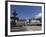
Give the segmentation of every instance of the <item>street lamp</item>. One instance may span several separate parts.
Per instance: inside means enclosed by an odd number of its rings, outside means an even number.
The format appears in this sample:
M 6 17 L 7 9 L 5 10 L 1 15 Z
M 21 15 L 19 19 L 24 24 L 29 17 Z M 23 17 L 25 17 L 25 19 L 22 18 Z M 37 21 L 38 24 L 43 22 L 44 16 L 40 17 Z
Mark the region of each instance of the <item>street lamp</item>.
M 14 10 L 14 14 L 13 12 L 14 18 L 14 28 L 16 25 L 15 21 L 16 19 L 16 9 L 15 11 L 16 7 L 15 5 Z

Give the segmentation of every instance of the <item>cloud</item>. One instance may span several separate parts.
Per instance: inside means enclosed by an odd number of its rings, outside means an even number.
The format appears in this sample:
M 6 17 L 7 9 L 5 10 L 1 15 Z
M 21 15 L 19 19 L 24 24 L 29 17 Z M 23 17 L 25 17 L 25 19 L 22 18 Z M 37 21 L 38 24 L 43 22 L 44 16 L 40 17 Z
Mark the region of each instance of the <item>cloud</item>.
M 40 14 L 35 15 L 35 18 L 39 18 L 42 17 L 42 13 L 38 13 Z

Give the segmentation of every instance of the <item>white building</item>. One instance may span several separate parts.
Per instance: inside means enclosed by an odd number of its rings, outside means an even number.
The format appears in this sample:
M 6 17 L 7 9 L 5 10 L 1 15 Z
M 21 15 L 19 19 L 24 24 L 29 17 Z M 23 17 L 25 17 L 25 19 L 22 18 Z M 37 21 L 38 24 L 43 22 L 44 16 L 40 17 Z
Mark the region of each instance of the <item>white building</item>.
M 31 23 L 40 23 L 40 21 L 38 20 L 31 20 Z

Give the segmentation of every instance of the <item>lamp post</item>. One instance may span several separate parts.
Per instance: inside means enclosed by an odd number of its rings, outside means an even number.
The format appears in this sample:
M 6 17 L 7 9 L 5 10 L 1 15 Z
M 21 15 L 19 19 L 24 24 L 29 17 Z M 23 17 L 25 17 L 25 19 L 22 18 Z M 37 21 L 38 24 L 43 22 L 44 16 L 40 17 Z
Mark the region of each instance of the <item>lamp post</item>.
M 13 12 L 14 18 L 14 28 L 16 25 L 15 21 L 16 19 L 16 9 L 15 11 L 16 7 L 15 5 L 14 10 L 14 14 Z

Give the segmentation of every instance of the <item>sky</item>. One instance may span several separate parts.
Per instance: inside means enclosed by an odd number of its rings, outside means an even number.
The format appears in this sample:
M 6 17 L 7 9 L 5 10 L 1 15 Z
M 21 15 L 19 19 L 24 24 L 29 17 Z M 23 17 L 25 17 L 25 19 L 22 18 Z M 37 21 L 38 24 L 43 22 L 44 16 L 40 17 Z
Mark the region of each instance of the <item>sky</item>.
M 37 15 L 40 16 L 42 12 L 41 9 L 42 11 L 42 7 L 40 6 L 32 6 L 20 5 L 16 5 L 15 12 L 16 10 L 17 16 L 18 17 L 21 19 L 30 19 L 35 16 Z M 11 11 L 10 9 L 11 13 L 11 17 L 13 14 L 15 5 L 11 5 L 11 9 L 10 7 Z

